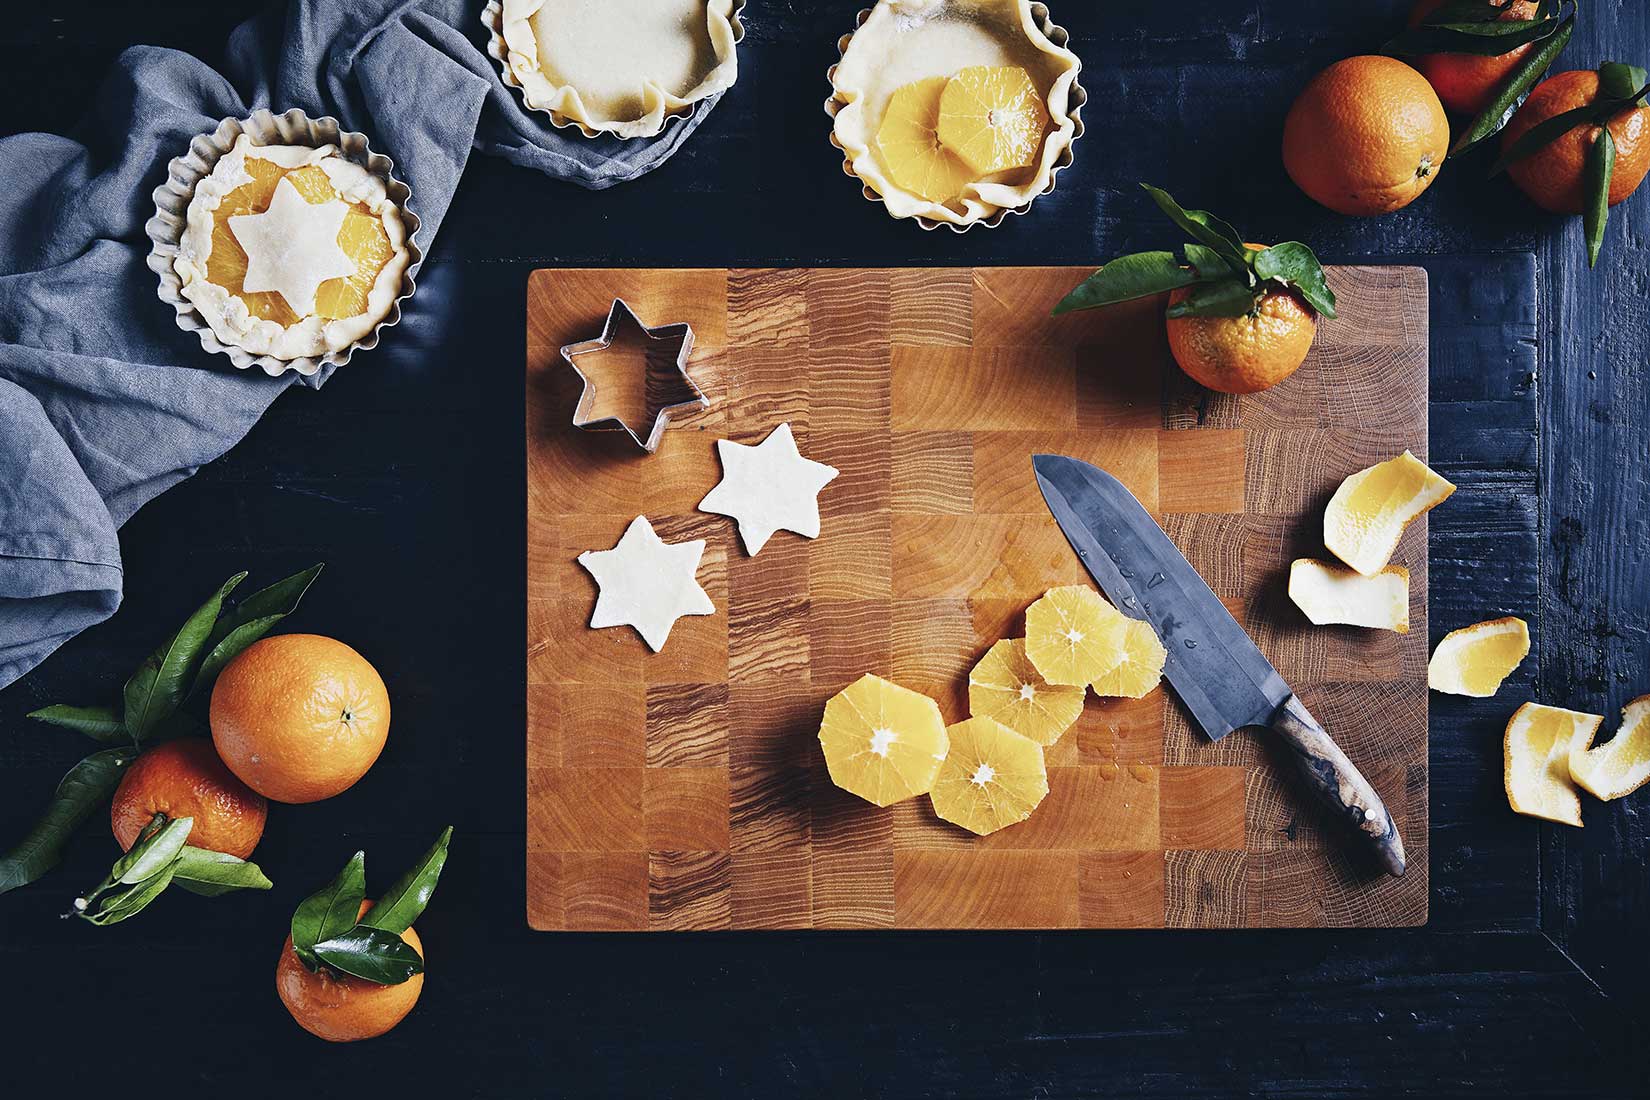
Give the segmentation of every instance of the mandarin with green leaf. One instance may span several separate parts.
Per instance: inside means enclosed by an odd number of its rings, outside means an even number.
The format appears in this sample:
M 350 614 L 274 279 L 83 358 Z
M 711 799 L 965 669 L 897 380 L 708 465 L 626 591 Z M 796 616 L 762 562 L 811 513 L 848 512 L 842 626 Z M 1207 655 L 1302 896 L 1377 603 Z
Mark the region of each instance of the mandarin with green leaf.
M 1534 152 L 1509 162 L 1506 171 L 1513 181 L 1534 203 L 1549 212 L 1579 215 L 1586 207 L 1586 165 L 1589 152 L 1603 129 L 1598 123 L 1583 120 Z M 1503 131 L 1503 156 L 1533 127 L 1566 112 L 1596 103 L 1601 97 L 1601 77 L 1595 70 L 1574 70 L 1553 75 L 1536 86 Z M 1608 126 L 1616 148 L 1608 199 L 1609 206 L 1620 204 L 1640 186 L 1650 168 L 1650 107 L 1626 105 L 1609 117 Z
M 1269 283 L 1255 295 L 1253 308 L 1241 316 L 1167 316 L 1166 331 L 1170 350 L 1181 369 L 1195 381 L 1209 389 L 1234 395 L 1263 391 L 1290 377 L 1303 363 L 1315 338 L 1317 314 L 1297 288 Z M 1195 288 L 1181 288 L 1170 292 L 1169 310 L 1189 298 Z M 1245 243 L 1245 247 L 1256 252 L 1265 251 L 1267 246 Z
M 377 1037 L 393 1029 L 410 1013 L 420 997 L 424 979 L 422 971 L 402 982 L 386 985 L 341 973 L 322 964 L 312 973 L 296 955 L 290 935 L 286 938 L 277 964 L 276 985 L 278 996 L 295 1021 L 305 1030 L 329 1042 L 351 1042 Z M 423 958 L 422 942 L 411 926 L 400 933 L 401 939 Z M 357 911 L 358 920 L 372 908 L 373 902 L 364 898 Z
M 193 818 L 189 841 L 192 846 L 247 859 L 263 835 L 267 814 L 267 801 L 238 778 L 222 762 L 210 742 L 203 738 L 185 738 L 163 743 L 145 751 L 128 768 L 111 798 L 110 811 L 112 832 L 123 850 L 129 850 L 158 813 L 169 819 Z
M 1527 43 L 1500 55 L 1484 55 L 1455 52 L 1446 52 L 1420 55 L 1410 59 L 1412 64 L 1429 81 L 1445 108 L 1466 115 L 1476 115 L 1484 110 L 1520 62 L 1535 47 L 1535 43 Z M 1487 0 L 1491 4 L 1502 9 L 1497 21 L 1530 21 L 1539 17 L 1540 7 L 1536 0 Z M 1447 0 L 1417 0 L 1408 18 L 1408 27 L 1415 28 L 1445 4 Z

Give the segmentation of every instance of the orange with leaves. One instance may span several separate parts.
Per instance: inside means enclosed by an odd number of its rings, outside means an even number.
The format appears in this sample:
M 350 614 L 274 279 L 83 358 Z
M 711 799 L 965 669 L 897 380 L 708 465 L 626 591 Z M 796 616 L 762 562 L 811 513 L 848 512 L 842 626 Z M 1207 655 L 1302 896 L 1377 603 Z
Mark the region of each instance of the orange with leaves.
M 1477 115 L 1485 109 L 1498 90 L 1506 83 L 1512 71 L 1536 45 L 1527 43 L 1504 54 L 1487 56 L 1467 53 L 1449 52 L 1421 55 L 1413 58 L 1413 65 L 1429 81 L 1445 108 L 1466 115 Z M 1539 4 L 1533 0 L 1489 0 L 1502 9 L 1499 21 L 1536 19 L 1539 13 Z M 1417 0 L 1408 18 L 1408 26 L 1415 29 L 1446 0 Z
M 1585 209 L 1585 167 L 1589 151 L 1603 128 L 1585 120 L 1529 155 L 1509 163 L 1506 170 L 1515 184 L 1540 207 L 1553 213 L 1578 214 Z M 1594 103 L 1600 97 L 1600 74 L 1593 70 L 1574 70 L 1554 75 L 1536 86 L 1503 131 L 1503 151 L 1509 150 L 1533 127 L 1564 112 Z M 1650 168 L 1650 108 L 1627 106 L 1609 118 L 1608 126 L 1615 145 L 1615 162 L 1609 190 L 1609 206 L 1621 203 L 1639 187 Z
M 263 834 L 267 813 L 267 802 L 232 773 L 219 758 L 211 743 L 203 738 L 187 738 L 163 743 L 140 754 L 123 776 L 111 800 L 111 828 L 122 849 L 128 851 L 158 813 L 170 819 L 193 818 L 188 842 L 195 847 L 226 853 L 241 859 L 249 857 Z

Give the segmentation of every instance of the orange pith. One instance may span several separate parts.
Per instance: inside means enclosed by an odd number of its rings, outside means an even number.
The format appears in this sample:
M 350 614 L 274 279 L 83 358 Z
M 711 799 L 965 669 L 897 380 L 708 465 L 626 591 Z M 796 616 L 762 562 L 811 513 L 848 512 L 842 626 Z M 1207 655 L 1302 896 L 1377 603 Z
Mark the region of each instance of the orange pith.
M 207 279 L 241 298 L 255 317 L 288 326 L 301 320 L 278 291 L 247 292 L 242 289 L 248 258 L 228 226 L 228 218 L 267 210 L 279 180 L 287 177 L 305 200 L 313 204 L 340 198 L 322 168 L 310 164 L 291 170 L 264 158 L 248 155 L 244 166 L 253 179 L 228 194 L 214 213 L 212 247 L 207 266 Z M 362 203 L 353 203 L 336 238 L 340 248 L 357 264 L 355 275 L 327 280 L 318 287 L 315 312 L 326 320 L 356 316 L 366 310 L 369 294 L 378 274 L 394 253 L 380 218 Z
M 302 803 L 329 797 L 349 787 L 371 767 L 386 742 L 391 707 L 383 681 L 370 663 L 350 647 L 327 637 L 295 634 L 266 638 L 250 646 L 224 669 L 214 688 L 209 709 L 213 740 L 226 765 L 249 786 L 276 801 Z
M 277 964 L 276 983 L 279 997 L 300 1027 L 330 1042 L 347 1042 L 376 1037 L 394 1028 L 412 1009 L 421 995 L 424 973 L 413 974 L 406 982 L 395 985 L 381 985 L 321 967 L 314 973 L 309 972 L 295 954 L 290 935 L 286 938 Z M 422 942 L 411 926 L 399 935 L 423 958 Z M 362 901 L 357 917 L 371 908 L 372 901 Z
M 129 850 L 157 813 L 171 819 L 190 818 L 194 821 L 187 842 L 194 847 L 227 853 L 242 859 L 249 857 L 262 836 L 267 814 L 267 801 L 244 784 L 219 759 L 210 742 L 202 738 L 187 738 L 163 743 L 142 753 L 129 767 L 111 799 L 111 829 L 123 850 Z
M 1306 194 L 1328 208 L 1347 215 L 1370 216 L 1406 207 L 1430 186 L 1447 154 L 1450 134 L 1448 120 L 1436 93 L 1421 73 L 1394 58 L 1371 55 L 1349 58 L 1328 67 L 1310 82 L 1287 114 L 1283 138 L 1283 157 L 1287 173 Z
M 1535 46 L 1528 43 L 1505 54 L 1487 56 L 1450 52 L 1422 55 L 1412 59 L 1415 68 L 1427 78 L 1446 108 L 1462 114 L 1475 115 L 1484 109 L 1518 64 Z M 1539 12 L 1539 5 L 1533 0 L 1498 0 L 1503 10 L 1499 21 L 1535 19 Z M 1407 23 L 1412 28 L 1443 4 L 1445 0 L 1417 0 Z
M 1576 126 L 1532 154 L 1507 165 L 1508 176 L 1535 204 L 1552 213 L 1580 214 L 1585 206 L 1585 164 L 1588 153 L 1600 132 L 1599 126 L 1588 123 Z M 1537 86 L 1505 127 L 1502 150 L 1510 149 L 1526 131 L 1543 121 L 1597 100 L 1601 83 L 1595 70 L 1575 70 L 1554 75 Z M 1618 204 L 1634 192 L 1650 170 L 1650 108 L 1626 108 L 1609 119 L 1609 128 L 1617 150 L 1609 197 L 1610 206 Z

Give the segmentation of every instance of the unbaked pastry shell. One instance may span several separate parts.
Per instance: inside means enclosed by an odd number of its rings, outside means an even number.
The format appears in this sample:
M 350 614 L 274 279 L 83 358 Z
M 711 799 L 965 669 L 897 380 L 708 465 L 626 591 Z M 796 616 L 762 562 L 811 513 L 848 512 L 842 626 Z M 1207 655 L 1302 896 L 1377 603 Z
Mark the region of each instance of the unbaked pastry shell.
M 633 119 L 605 118 L 574 86 L 556 83 L 540 65 L 537 39 L 530 19 L 547 0 L 489 0 L 481 19 L 490 32 L 488 52 L 499 64 L 503 83 L 521 90 L 526 107 L 546 113 L 557 128 L 577 127 L 587 138 L 606 133 L 625 139 L 655 137 L 674 119 L 685 117 L 696 103 L 731 87 L 737 79 L 737 45 L 745 36 L 740 14 L 746 0 L 706 0 L 707 31 L 716 63 L 693 87 L 677 96 L 653 81 L 643 82 L 644 113 Z
M 1072 162 L 1071 146 L 1084 130 L 1079 111 L 1088 98 L 1077 78 L 1082 62 L 1067 46 L 1069 34 L 1053 22 L 1045 5 L 1031 0 L 881 0 L 876 8 L 860 11 L 855 31 L 839 39 L 840 61 L 826 72 L 833 91 L 824 108 L 834 120 L 831 140 L 844 154 L 844 173 L 861 179 L 866 199 L 883 203 L 895 218 L 915 218 L 925 230 L 945 225 L 960 233 L 977 224 L 996 228 L 1008 213 L 1024 214 L 1037 196 L 1053 190 L 1057 173 Z M 1010 180 L 973 182 L 951 205 L 931 202 L 902 189 L 888 177 L 873 146 L 887 98 L 896 87 L 927 76 L 948 76 L 969 64 L 1018 64 L 1026 67 L 1045 94 L 1051 122 L 1036 166 L 1005 174 Z M 958 8 L 995 11 L 1001 23 L 1016 23 L 1024 41 L 998 47 L 1006 56 L 971 56 L 924 64 L 941 50 L 905 50 L 903 67 L 890 66 L 887 54 L 898 47 L 877 44 L 892 36 L 920 33 L 941 13 Z
M 346 364 L 356 351 L 376 348 L 382 330 L 400 323 L 403 302 L 415 292 L 415 275 L 424 255 L 416 239 L 420 223 L 411 206 L 411 191 L 395 175 L 391 158 L 372 152 L 364 134 L 343 130 L 334 117 L 311 118 L 296 108 L 278 116 L 262 108 L 245 119 L 224 118 L 213 131 L 193 137 L 187 152 L 169 162 L 167 179 L 152 193 L 157 210 L 144 227 L 153 244 L 146 263 L 159 279 L 158 297 L 173 308 L 179 329 L 196 332 L 205 351 L 226 355 L 237 369 L 256 367 L 272 377 L 290 371 L 312 376 L 324 365 Z M 196 304 L 185 295 L 175 264 L 187 227 L 188 209 L 197 189 L 211 174 L 218 161 L 231 153 L 240 135 L 247 134 L 255 145 L 333 146 L 342 158 L 364 168 L 383 188 L 386 198 L 398 209 L 404 233 L 405 262 L 395 294 L 384 314 L 362 335 L 343 346 L 317 354 L 284 359 L 223 341 Z

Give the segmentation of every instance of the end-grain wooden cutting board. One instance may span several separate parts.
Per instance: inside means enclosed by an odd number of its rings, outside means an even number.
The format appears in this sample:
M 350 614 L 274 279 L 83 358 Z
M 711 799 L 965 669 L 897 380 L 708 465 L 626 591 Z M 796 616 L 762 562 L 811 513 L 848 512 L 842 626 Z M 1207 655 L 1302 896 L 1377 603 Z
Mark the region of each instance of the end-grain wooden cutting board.
M 1408 448 L 1424 458 L 1427 444 L 1427 292 L 1424 272 L 1411 268 L 1333 268 L 1342 317 L 1324 323 L 1306 366 L 1273 392 L 1244 398 L 1204 395 L 1171 366 L 1158 301 L 1051 319 L 1050 306 L 1092 269 L 539 270 L 528 293 L 528 920 L 536 929 L 676 929 L 1405 925 L 1425 922 L 1428 900 L 1426 523 L 1413 524 L 1394 559 L 1412 570 L 1411 634 L 1311 627 L 1285 596 L 1286 567 L 1295 556 L 1321 556 L 1321 508 L 1345 475 Z M 1050 585 L 1089 581 L 1037 495 L 1029 457 L 1042 450 L 1073 454 L 1110 470 L 1137 494 L 1382 794 L 1410 849 L 1408 876 L 1394 881 L 1354 866 L 1267 740 L 1246 730 L 1209 743 L 1164 687 L 1142 701 L 1095 701 L 1049 755 L 1051 793 L 1027 823 L 978 839 L 933 818 L 926 797 L 880 810 L 830 785 L 815 735 L 825 699 L 869 670 L 936 697 L 950 722 L 965 718 L 967 670 L 993 641 L 1023 632 L 1023 609 Z M 613 297 L 622 295 L 650 326 L 687 320 L 698 337 L 690 368 L 714 406 L 671 427 L 658 454 L 643 457 L 624 436 L 569 427 L 579 384 L 557 349 L 598 334 Z M 596 589 L 575 555 L 612 546 L 634 515 L 647 515 L 665 540 L 708 539 L 699 577 L 718 612 L 680 620 L 661 654 L 650 654 L 631 629 L 588 630 Z M 730 520 L 694 509 L 720 476 L 715 439 L 754 443 L 788 420 L 805 454 L 842 471 L 821 495 L 822 535 L 814 542 L 781 531 L 755 559 L 744 554 Z

